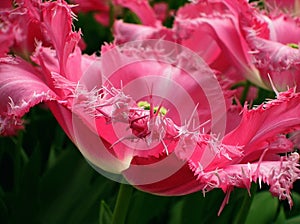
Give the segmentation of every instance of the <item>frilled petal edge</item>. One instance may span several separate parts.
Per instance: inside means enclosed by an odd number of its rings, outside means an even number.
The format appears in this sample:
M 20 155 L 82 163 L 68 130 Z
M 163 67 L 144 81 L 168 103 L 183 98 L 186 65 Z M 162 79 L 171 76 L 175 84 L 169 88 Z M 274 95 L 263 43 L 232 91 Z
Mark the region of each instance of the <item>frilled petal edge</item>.
M 23 128 L 22 116 L 28 112 L 30 108 L 44 101 L 56 100 L 57 98 L 56 94 L 40 79 L 38 70 L 30 64 L 19 58 L 1 58 L 0 61 L 0 135 L 13 135 L 19 130 Z

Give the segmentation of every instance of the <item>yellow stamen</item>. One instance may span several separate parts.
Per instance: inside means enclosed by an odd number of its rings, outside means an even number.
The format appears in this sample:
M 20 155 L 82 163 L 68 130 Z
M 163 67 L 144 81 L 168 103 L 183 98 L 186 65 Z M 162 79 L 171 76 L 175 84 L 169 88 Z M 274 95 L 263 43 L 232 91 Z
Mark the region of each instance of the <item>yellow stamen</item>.
M 150 110 L 150 104 L 146 101 L 141 101 L 137 103 L 138 107 L 142 108 L 146 110 Z M 165 114 L 166 116 L 167 110 L 165 107 L 160 107 L 159 114 L 164 116 Z M 153 108 L 154 113 L 156 113 L 158 111 L 159 107 L 157 106 Z
M 299 49 L 299 45 L 294 43 L 288 43 L 287 46 L 288 46 L 295 49 Z

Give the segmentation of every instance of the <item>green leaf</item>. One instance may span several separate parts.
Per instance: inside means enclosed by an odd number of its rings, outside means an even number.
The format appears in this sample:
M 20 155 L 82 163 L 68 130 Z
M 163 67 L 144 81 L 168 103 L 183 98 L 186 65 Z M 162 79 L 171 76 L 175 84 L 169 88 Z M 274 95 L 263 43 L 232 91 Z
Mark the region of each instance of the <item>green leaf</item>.
M 8 216 L 8 209 L 5 201 L 4 200 L 3 195 L 4 197 L 4 194 L 1 188 L 1 185 L 0 188 L 0 218 L 1 224 L 3 221 L 3 223 L 7 222 Z
M 139 18 L 136 14 L 129 10 L 125 10 L 125 13 L 123 17 L 124 22 L 136 24 L 141 24 L 141 22 Z
M 39 209 L 37 201 L 38 201 L 38 187 L 41 169 L 41 150 L 37 147 L 34 151 L 30 158 L 28 163 L 24 166 L 23 171 L 21 174 L 21 178 L 19 191 L 17 193 L 15 198 L 14 203 L 15 208 L 14 213 L 19 215 L 12 216 L 17 223 L 27 222 L 36 223 L 36 214 L 38 213 Z
M 94 18 L 94 17 L 93 13 L 89 13 L 83 14 L 79 13 L 81 14 L 78 14 L 78 20 L 73 21 L 77 29 L 81 29 L 84 34 L 83 37 L 84 40 L 87 45 L 87 47 L 84 52 L 90 54 L 92 54 L 100 50 L 103 43 L 112 41 L 112 37 L 110 28 L 109 27 L 105 27 L 98 23 Z
M 183 206 L 181 220 L 180 224 L 181 223 L 215 223 L 218 218 L 217 214 L 221 204 L 224 197 L 224 193 L 222 191 L 218 190 L 214 190 L 210 192 L 208 192 L 204 197 L 201 191 L 190 195 L 185 196 L 183 200 L 184 201 Z
M 283 205 L 282 207 L 281 205 L 279 213 L 274 223 L 275 224 L 280 224 L 285 223 L 286 219 L 284 209 Z
M 287 220 L 286 220 L 285 224 L 299 224 L 300 222 L 300 215 L 295 217 L 294 217 Z
M 138 191 L 134 191 L 132 196 L 130 208 L 128 212 L 126 222 L 132 224 L 137 224 L 160 223 L 164 223 L 166 219 L 167 220 L 169 214 L 165 211 L 169 210 L 170 205 L 174 198 L 172 197 L 163 197 L 149 194 L 144 192 Z
M 102 200 L 100 206 L 99 223 L 100 224 L 111 224 L 112 220 L 112 216 L 113 214 L 110 208 L 106 203 L 104 200 Z
M 244 193 L 244 197 L 241 202 L 241 205 L 240 205 L 236 215 L 234 218 L 234 224 L 244 223 L 251 207 L 251 202 L 252 204 L 253 198 L 254 198 L 257 191 L 257 184 L 252 184 L 250 190 L 250 196 L 248 192 L 246 192 Z
M 254 197 L 253 201 L 250 208 L 245 224 L 250 224 L 255 223 L 259 224 L 268 223 L 272 223 L 276 218 L 277 211 L 278 207 L 278 199 L 273 197 L 272 196 L 270 192 L 265 191 L 263 192 L 257 193 Z
M 96 173 L 95 181 L 93 183 L 89 184 L 85 187 L 83 192 L 78 199 L 78 201 L 74 203 L 70 209 L 71 210 L 71 214 L 68 219 L 67 223 L 71 224 L 92 223 L 97 223 L 98 219 L 99 209 L 99 201 L 106 195 L 111 195 L 113 191 L 112 190 L 111 184 L 116 184 L 104 179 L 103 177 Z
M 97 223 L 99 215 L 99 201 L 103 198 L 107 198 L 113 195 L 115 183 L 105 178 L 93 170 L 84 159 L 77 149 L 73 148 L 60 153 L 54 164 L 46 171 L 41 180 L 40 187 L 40 204 L 41 210 L 39 220 L 46 220 L 44 223 L 66 224 Z
M 184 202 L 184 200 L 181 200 L 177 202 L 173 207 L 171 211 L 170 218 L 170 219 L 168 223 L 171 224 L 181 224 L 182 222 L 183 217 L 182 213 Z
M 189 195 L 183 197 L 184 203 L 182 211 L 182 216 L 181 223 L 197 223 L 206 224 L 215 223 L 213 224 L 222 223 L 232 223 L 234 217 L 236 216 L 237 208 L 240 207 L 246 194 L 247 194 L 247 189 L 236 189 L 231 193 L 229 202 L 224 208 L 219 217 L 218 212 L 220 208 L 225 197 L 225 195 L 223 191 L 219 189 L 214 189 L 213 191 L 206 193 L 204 198 L 202 191 Z
M 168 5 L 170 9 L 177 9 L 182 6 L 189 1 L 185 0 L 175 0 L 177 1 L 172 0 L 168 0 Z
M 292 209 L 288 212 L 287 213 L 287 218 L 292 218 L 294 216 L 298 216 L 300 213 L 300 194 L 298 192 L 294 191 L 292 193 L 293 205 Z
M 41 220 L 47 220 L 47 223 L 65 223 L 66 220 L 70 218 L 70 214 L 72 206 L 77 202 L 81 195 L 85 193 L 86 186 L 90 179 L 93 173 L 91 169 L 87 164 L 81 157 L 76 148 L 72 150 L 67 150 L 61 153 L 55 164 L 44 174 L 41 180 L 40 186 L 41 214 Z

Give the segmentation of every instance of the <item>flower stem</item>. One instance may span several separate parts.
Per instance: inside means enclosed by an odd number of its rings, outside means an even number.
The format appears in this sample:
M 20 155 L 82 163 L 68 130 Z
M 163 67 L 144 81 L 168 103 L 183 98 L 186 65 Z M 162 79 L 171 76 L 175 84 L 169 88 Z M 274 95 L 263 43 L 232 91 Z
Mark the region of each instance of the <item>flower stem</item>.
M 116 203 L 113 214 L 112 220 L 112 224 L 121 224 L 125 223 L 126 218 L 128 209 L 129 207 L 131 196 L 133 191 L 133 187 L 131 185 L 127 184 L 121 184 L 120 187 Z
M 249 81 L 246 81 L 244 89 L 240 100 L 242 104 L 244 104 L 247 98 L 248 93 L 250 88 L 250 84 L 251 85 Z
M 19 192 L 20 188 L 21 174 L 22 166 L 21 168 L 22 160 L 22 148 L 23 136 L 23 132 L 20 132 L 18 135 L 17 139 L 14 141 L 16 145 L 15 149 L 16 149 L 15 153 L 14 154 L 14 176 L 15 188 L 16 192 Z
M 249 210 L 255 194 L 257 190 L 257 184 L 252 184 L 251 188 L 250 189 L 250 196 L 248 192 L 247 192 L 244 197 L 242 203 L 238 212 L 234 220 L 233 224 L 236 224 L 245 223 Z

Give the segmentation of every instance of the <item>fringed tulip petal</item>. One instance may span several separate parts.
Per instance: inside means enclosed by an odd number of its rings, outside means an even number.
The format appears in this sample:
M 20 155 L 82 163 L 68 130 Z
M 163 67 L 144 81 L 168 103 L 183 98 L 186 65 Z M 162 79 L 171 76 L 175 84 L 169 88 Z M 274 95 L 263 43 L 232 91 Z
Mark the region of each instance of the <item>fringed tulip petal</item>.
M 29 111 L 29 109 L 39 103 L 47 101 L 56 100 L 57 97 L 51 90 L 38 76 L 39 71 L 29 64 L 21 59 L 7 58 L 2 58 L 0 66 L 0 96 L 1 98 L 0 103 L 0 135 L 11 135 L 16 133 L 16 131 L 23 128 L 23 123 L 21 120 L 22 116 Z

